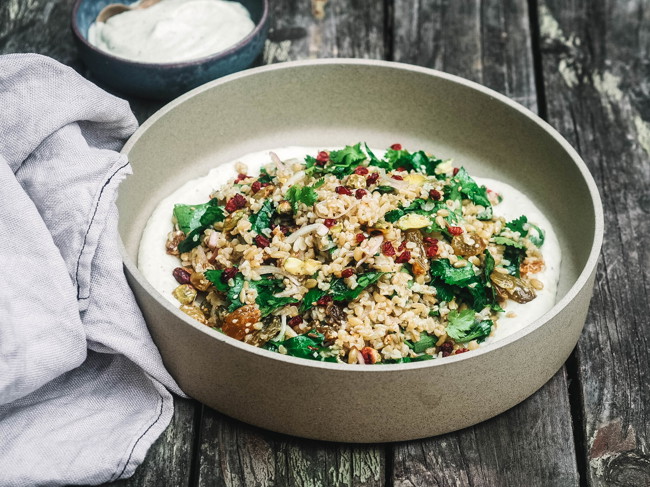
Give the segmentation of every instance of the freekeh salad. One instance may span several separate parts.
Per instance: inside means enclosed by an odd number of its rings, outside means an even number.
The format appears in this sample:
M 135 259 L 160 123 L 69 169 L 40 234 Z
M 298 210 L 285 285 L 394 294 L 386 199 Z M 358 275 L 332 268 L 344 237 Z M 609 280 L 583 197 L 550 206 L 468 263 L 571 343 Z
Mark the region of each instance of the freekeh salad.
M 337 150 L 320 150 L 301 158 L 280 159 L 273 151 L 255 177 L 240 163 L 237 176 L 205 197 L 205 204 L 175 203 L 173 211 L 173 229 L 167 237 L 166 252 L 179 260 L 172 272 L 177 285 L 173 292 L 181 310 L 202 323 L 246 343 L 288 355 L 314 360 L 364 364 L 413 362 L 460 354 L 476 348 L 492 334 L 511 306 L 530 307 L 546 285 L 541 278 L 547 265 L 541 252 L 547 231 L 523 215 L 508 220 L 497 214 L 503 195 L 476 182 L 464 168 L 421 151 L 410 152 L 397 143 L 381 154 L 360 143 Z

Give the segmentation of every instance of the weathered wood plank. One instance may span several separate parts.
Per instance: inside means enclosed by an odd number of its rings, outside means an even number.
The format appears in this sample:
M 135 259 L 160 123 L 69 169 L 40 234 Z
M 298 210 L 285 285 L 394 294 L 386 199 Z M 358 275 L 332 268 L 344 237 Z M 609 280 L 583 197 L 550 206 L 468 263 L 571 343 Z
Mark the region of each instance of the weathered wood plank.
M 593 297 L 585 331 L 578 345 L 577 354 L 584 429 L 582 435 L 588 484 L 594 486 L 650 486 L 650 413 L 650 354 L 648 346 L 650 335 L 648 312 L 650 308 L 648 250 L 650 199 L 650 63 L 650 2 L 637 0 L 624 2 L 580 0 L 572 1 L 544 0 L 539 7 L 544 82 L 548 101 L 548 118 L 578 149 L 594 175 L 604 203 L 606 233 Z
M 459 432 L 439 437 L 396 445 L 394 449 L 392 480 L 396 487 L 427 485 L 519 486 L 576 485 L 578 480 L 566 377 L 561 369 L 550 381 L 528 400 L 494 419 Z M 394 59 L 439 69 L 477 81 L 505 94 L 533 110 L 537 109 L 535 84 L 527 2 L 522 0 L 457 2 L 438 0 L 395 0 Z
M 305 440 L 268 432 L 225 417 L 212 409 L 205 408 L 201 430 L 199 482 L 200 486 L 288 486 L 379 486 L 384 484 L 383 446 L 345 445 Z
M 285 61 L 326 57 L 350 57 L 384 59 L 386 55 L 384 41 L 384 19 L 383 2 L 372 0 L 359 0 L 331 1 L 324 6 L 324 19 L 314 18 L 312 7 L 318 0 L 278 0 L 271 2 L 272 14 L 272 23 L 264 52 L 264 63 L 268 64 Z
M 205 407 L 201 431 L 199 485 L 204 486 L 306 486 L 378 486 L 384 484 L 384 446 L 347 445 L 303 440 L 267 432 L 227 418 Z M 325 17 L 321 20 L 313 16 L 311 3 L 303 0 L 277 0 L 272 3 L 273 13 L 270 39 L 265 46 L 264 63 L 320 57 L 356 57 L 385 58 L 383 3 L 372 0 L 328 2 L 325 8 Z

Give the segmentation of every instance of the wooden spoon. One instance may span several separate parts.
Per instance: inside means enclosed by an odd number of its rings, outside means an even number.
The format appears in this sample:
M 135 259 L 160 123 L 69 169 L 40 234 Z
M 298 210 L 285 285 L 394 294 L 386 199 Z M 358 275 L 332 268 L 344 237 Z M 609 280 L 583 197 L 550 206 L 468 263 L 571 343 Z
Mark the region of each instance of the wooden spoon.
M 147 8 L 161 1 L 159 0 L 141 0 L 138 5 L 132 6 L 116 3 L 108 5 L 101 10 L 96 18 L 96 22 L 106 22 L 110 18 L 114 16 L 131 10 Z

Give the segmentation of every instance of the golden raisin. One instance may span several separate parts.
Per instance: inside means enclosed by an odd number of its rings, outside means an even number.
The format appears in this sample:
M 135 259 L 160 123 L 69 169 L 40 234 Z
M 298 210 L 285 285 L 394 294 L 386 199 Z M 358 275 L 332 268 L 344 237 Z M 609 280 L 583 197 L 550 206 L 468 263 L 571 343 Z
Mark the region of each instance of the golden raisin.
M 207 291 L 210 286 L 211 286 L 211 282 L 205 277 L 204 273 L 200 272 L 193 272 L 190 277 L 190 282 L 197 290 L 202 291 Z
M 207 324 L 207 320 L 204 314 L 197 306 L 188 305 L 182 304 L 179 309 L 189 316 L 195 319 L 203 324 Z
M 223 325 L 222 326 L 222 331 L 227 335 L 238 340 L 243 340 L 247 333 L 251 331 L 253 325 L 261 320 L 261 313 L 259 309 L 256 305 L 245 305 L 241 307 L 225 316 Z

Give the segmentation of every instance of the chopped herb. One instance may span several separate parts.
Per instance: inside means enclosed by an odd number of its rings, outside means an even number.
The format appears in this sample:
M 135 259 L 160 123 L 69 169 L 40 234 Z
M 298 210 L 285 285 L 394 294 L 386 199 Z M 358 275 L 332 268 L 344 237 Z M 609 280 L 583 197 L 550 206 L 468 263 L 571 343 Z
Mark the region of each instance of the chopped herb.
M 448 259 L 440 259 L 432 261 L 430 271 L 432 276 L 439 277 L 447 284 L 456 285 L 462 287 L 472 283 L 476 276 L 471 264 L 459 268 L 453 267 L 453 266 Z
M 187 234 L 203 225 L 210 224 L 218 221 L 222 221 L 225 215 L 222 208 L 217 205 L 217 200 L 213 199 L 206 203 L 197 205 L 175 204 L 173 212 L 180 230 Z M 210 215 L 206 220 L 213 220 L 209 223 L 202 223 L 202 218 L 208 210 Z
M 306 334 L 293 337 L 282 342 L 277 342 L 273 341 L 267 342 L 266 349 L 276 351 L 281 345 L 285 348 L 288 355 L 306 359 L 332 362 L 336 362 L 336 356 L 334 356 L 329 347 L 322 346 L 324 339 L 324 335 L 313 331 Z
M 417 353 L 423 353 L 426 349 L 434 347 L 438 339 L 437 337 L 429 335 L 426 333 L 422 333 L 419 340 L 413 344 L 413 351 Z
M 528 234 L 524 227 L 527 222 L 527 218 L 524 214 L 518 218 L 507 223 L 505 226 L 514 232 L 519 232 L 522 238 Z
M 293 185 L 288 190 L 285 197 L 287 201 L 291 203 L 294 213 L 297 211 L 299 202 L 307 206 L 311 206 L 315 204 L 318 199 L 318 196 L 315 190 L 311 187 L 305 187 L 301 185 Z
M 501 245 L 505 245 L 515 247 L 520 249 L 524 249 L 525 247 L 523 243 L 519 242 L 516 241 L 510 238 L 501 236 L 497 236 L 493 238 L 494 243 Z
M 460 187 L 459 192 L 475 204 L 485 207 L 486 209 L 491 208 L 491 204 L 487 196 L 487 189 L 483 186 L 479 186 L 462 166 L 452 180 L 456 182 Z
M 480 321 L 476 320 L 474 310 L 467 309 L 460 312 L 456 310 L 451 311 L 448 316 L 447 334 L 455 341 L 460 343 L 468 342 L 475 339 L 482 341 L 490 334 L 493 324 L 492 320 L 486 320 Z
M 271 220 L 275 212 L 275 208 L 274 204 L 272 200 L 266 200 L 259 211 L 248 218 L 252 226 L 252 230 L 258 234 L 262 234 L 264 230 L 269 229 L 271 225 Z
M 345 283 L 343 279 L 337 278 L 331 282 L 329 291 L 324 291 L 318 288 L 311 288 L 304 297 L 299 311 L 302 313 L 312 308 L 315 302 L 326 295 L 330 295 L 334 301 L 345 301 L 349 302 L 355 300 L 361 293 L 365 289 L 378 281 L 381 276 L 385 274 L 384 272 L 368 272 L 357 277 L 357 285 L 354 289 L 350 289 Z
M 545 232 L 541 228 L 536 225 L 529 223 L 530 229 L 535 231 L 536 235 L 532 235 L 529 230 L 528 238 L 533 244 L 539 248 L 544 244 L 545 238 Z
M 198 227 L 190 232 L 183 241 L 178 244 L 178 251 L 182 254 L 191 251 L 195 247 L 199 245 L 204 231 L 205 231 L 205 227 Z
M 380 185 L 382 186 L 378 186 L 373 190 L 382 194 L 393 193 L 397 190 L 391 186 L 385 185 Z

